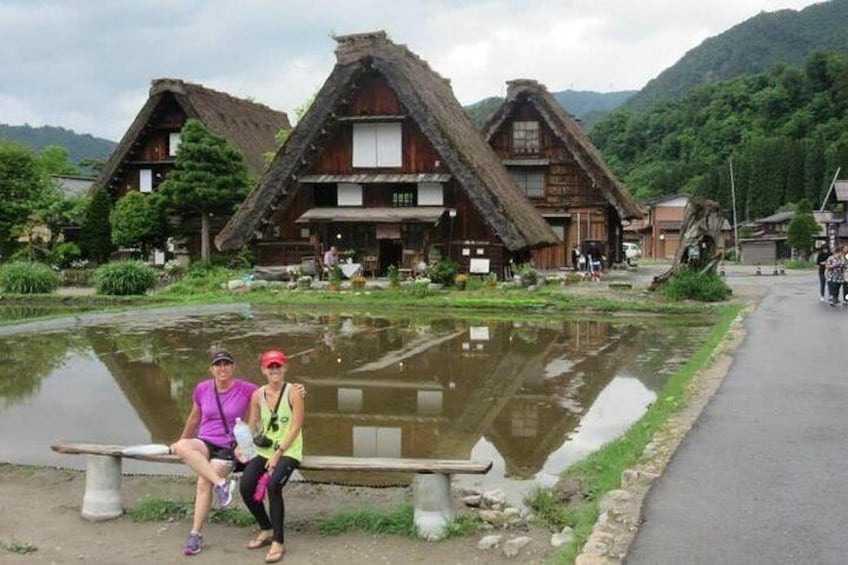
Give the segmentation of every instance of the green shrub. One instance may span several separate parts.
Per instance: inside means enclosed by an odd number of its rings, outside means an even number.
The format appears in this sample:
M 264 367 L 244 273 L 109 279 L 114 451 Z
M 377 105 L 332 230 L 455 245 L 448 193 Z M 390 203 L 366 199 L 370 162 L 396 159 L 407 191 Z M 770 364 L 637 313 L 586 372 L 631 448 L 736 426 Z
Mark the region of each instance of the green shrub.
M 527 287 L 537 284 L 538 280 L 538 276 L 536 271 L 531 264 L 525 263 L 518 266 L 517 273 L 520 278 L 522 286 Z
M 82 253 L 80 248 L 76 243 L 70 242 L 61 242 L 54 247 L 51 256 L 51 263 L 61 269 L 65 269 L 70 267 L 82 258 Z
M 12 261 L 0 267 L 0 289 L 6 292 L 23 294 L 50 293 L 59 285 L 58 275 L 46 264 L 27 261 Z
M 715 274 L 702 274 L 689 269 L 683 269 L 675 274 L 663 287 L 662 291 L 665 295 L 674 300 L 694 300 L 704 302 L 716 302 L 725 300 L 731 295 L 731 291 L 722 278 Z
M 412 297 L 418 299 L 426 298 L 432 294 L 429 287 L 430 283 L 422 281 L 416 281 L 407 289 L 407 293 Z
M 431 282 L 442 284 L 446 287 L 454 285 L 455 279 L 459 269 L 459 265 L 455 262 L 449 259 L 444 259 L 427 268 L 427 275 Z
M 387 278 L 391 287 L 398 287 L 400 283 L 400 274 L 398 268 L 393 264 L 388 266 L 387 273 Z
M 135 295 L 144 294 L 156 284 L 157 278 L 156 271 L 151 267 L 141 262 L 135 261 L 117 261 L 100 266 L 95 273 L 95 286 L 98 294 L 113 295 Z

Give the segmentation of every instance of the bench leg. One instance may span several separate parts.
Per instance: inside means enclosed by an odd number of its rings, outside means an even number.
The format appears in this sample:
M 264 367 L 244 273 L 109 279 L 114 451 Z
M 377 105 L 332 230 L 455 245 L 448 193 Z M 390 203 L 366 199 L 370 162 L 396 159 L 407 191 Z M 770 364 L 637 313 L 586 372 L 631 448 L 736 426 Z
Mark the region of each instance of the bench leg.
M 123 512 L 120 496 L 121 474 L 121 461 L 119 457 L 96 455 L 87 455 L 86 484 L 81 513 L 83 518 L 94 521 L 108 520 L 120 516 Z
M 451 506 L 450 489 L 450 475 L 437 473 L 431 474 L 418 474 L 414 476 L 414 521 L 419 536 L 429 540 L 435 540 L 443 537 L 448 524 L 454 520 L 454 514 Z

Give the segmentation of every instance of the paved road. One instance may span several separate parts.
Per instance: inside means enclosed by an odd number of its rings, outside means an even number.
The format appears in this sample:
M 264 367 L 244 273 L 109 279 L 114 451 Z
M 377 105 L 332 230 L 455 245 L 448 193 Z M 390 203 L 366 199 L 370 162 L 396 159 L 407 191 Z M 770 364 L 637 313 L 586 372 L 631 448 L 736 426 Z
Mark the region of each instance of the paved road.
M 832 309 L 818 302 L 813 273 L 793 273 L 785 277 L 729 276 L 730 285 L 767 284 L 770 292 L 746 321 L 747 337 L 734 355 L 734 361 L 724 381 L 646 499 L 643 511 L 644 521 L 625 561 L 629 565 L 654 564 L 848 564 L 848 354 L 848 309 Z

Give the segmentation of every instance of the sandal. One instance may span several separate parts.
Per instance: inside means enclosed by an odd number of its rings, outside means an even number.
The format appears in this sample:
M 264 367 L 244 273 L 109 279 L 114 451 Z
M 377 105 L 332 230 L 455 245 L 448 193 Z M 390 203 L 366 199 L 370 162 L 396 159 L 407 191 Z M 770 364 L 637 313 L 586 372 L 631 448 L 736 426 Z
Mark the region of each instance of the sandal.
M 266 531 L 262 530 L 252 539 L 247 543 L 246 547 L 252 550 L 261 548 L 270 545 L 272 542 L 273 535 L 273 531 L 271 530 Z
M 272 549 L 266 554 L 265 559 L 265 563 L 276 563 L 282 560 L 283 556 L 285 552 L 285 548 L 281 546 L 276 546 L 279 548 L 276 550 Z

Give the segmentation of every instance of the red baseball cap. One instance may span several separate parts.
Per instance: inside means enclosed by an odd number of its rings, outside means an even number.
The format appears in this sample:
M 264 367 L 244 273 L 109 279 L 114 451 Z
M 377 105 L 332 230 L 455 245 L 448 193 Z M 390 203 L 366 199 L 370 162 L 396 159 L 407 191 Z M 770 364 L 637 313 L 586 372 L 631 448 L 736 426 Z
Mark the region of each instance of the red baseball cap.
M 269 365 L 274 364 L 285 365 L 287 362 L 287 358 L 286 354 L 282 351 L 278 350 L 270 350 L 265 352 L 261 355 L 260 364 L 263 369 L 268 368 Z

